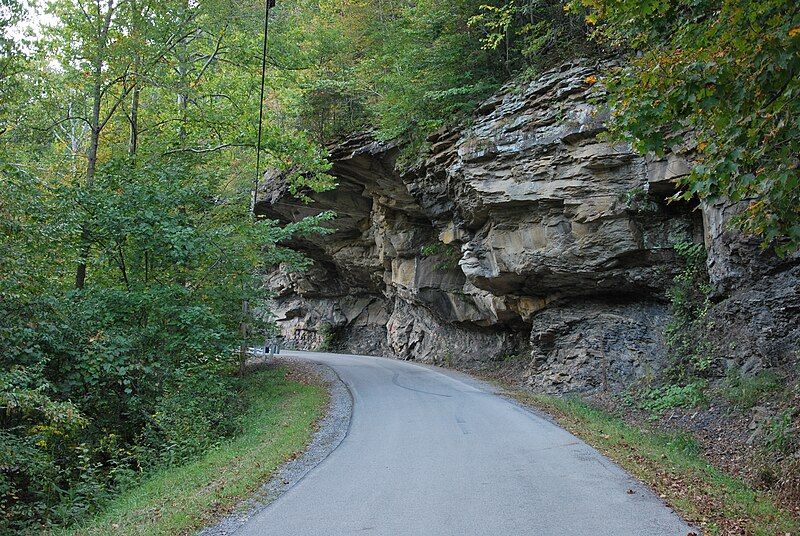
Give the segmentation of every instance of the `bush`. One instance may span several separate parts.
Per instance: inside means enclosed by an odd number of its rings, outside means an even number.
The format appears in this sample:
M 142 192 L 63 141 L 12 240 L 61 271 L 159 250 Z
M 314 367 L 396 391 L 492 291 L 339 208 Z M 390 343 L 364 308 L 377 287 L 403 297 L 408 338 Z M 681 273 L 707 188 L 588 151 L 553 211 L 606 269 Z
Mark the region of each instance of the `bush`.
M 318 333 L 320 340 L 317 350 L 324 352 L 330 351 L 335 340 L 336 336 L 336 329 L 330 322 L 322 322 L 318 328 Z
M 153 418 L 145 429 L 145 437 L 158 438 L 150 446 L 153 453 L 150 463 L 156 466 L 180 464 L 190 460 L 237 431 L 237 417 L 244 409 L 242 401 L 238 398 L 236 386 L 232 373 L 238 363 L 233 355 L 226 356 L 198 354 L 196 362 L 179 370 L 166 382 L 163 395 L 155 406 Z
M 205 330 L 198 326 L 191 336 L 182 334 L 171 304 L 164 308 L 153 302 L 145 309 L 153 325 L 149 330 L 128 322 L 128 317 L 141 311 L 131 305 L 132 294 L 89 290 L 78 300 L 66 297 L 56 309 L 42 304 L 55 298 L 27 302 L 27 324 L 12 324 L 0 345 L 9 368 L 0 374 L 0 501 L 0 531 L 32 531 L 49 524 L 71 524 L 99 508 L 111 495 L 135 482 L 147 469 L 185 462 L 234 431 L 239 409 L 231 373 L 239 363 L 235 354 L 213 346 L 229 338 L 220 336 L 223 328 Z M 206 345 L 212 354 L 194 354 L 195 345 Z
M 452 244 L 445 244 L 441 242 L 435 242 L 421 246 L 419 254 L 423 257 L 436 257 L 440 261 L 436 264 L 435 268 L 440 271 L 446 271 L 454 269 L 458 267 L 458 263 L 461 257 L 461 253 L 459 248 Z
M 672 384 L 650 389 L 643 393 L 640 403 L 641 408 L 653 414 L 659 414 L 669 409 L 679 407 L 697 407 L 706 403 L 707 399 L 705 393 L 707 386 L 707 382 L 701 380 L 692 382 L 685 385 L 678 385 Z
M 322 232 L 317 223 L 331 216 L 324 215 L 281 227 L 270 221 L 254 221 L 224 179 L 207 174 L 195 163 L 142 162 L 136 169 L 124 162 L 110 162 L 96 178 L 95 188 L 81 193 L 66 184 L 52 191 L 31 178 L 0 167 L 0 413 L 0 533 L 21 532 L 39 533 L 51 525 L 69 525 L 101 507 L 109 498 L 154 468 L 185 462 L 234 432 L 242 406 L 235 388 L 240 323 L 259 321 L 242 315 L 242 300 L 263 300 L 255 267 L 298 259 L 276 244 L 295 234 Z M 88 254 L 89 278 L 84 289 L 74 290 L 74 271 L 83 241 L 79 221 L 92 228 Z

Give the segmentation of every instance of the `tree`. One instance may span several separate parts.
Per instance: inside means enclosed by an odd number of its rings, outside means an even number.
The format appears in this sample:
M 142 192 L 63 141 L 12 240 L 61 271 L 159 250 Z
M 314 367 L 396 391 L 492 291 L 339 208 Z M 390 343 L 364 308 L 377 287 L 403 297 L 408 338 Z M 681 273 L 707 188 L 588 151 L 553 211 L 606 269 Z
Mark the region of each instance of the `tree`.
M 24 57 L 18 43 L 10 33 L 12 28 L 22 19 L 22 4 L 16 0 L 0 0 L 0 137 L 4 134 L 8 128 L 6 123 L 8 114 L 9 104 L 13 98 L 15 76 L 22 70 L 24 63 Z
M 598 26 L 598 34 L 610 44 L 638 52 L 629 56 L 626 67 L 612 74 L 609 84 L 613 114 L 613 130 L 618 136 L 630 139 L 639 150 L 662 153 L 677 141 L 674 136 L 685 131 L 691 132 L 697 163 L 690 176 L 680 181 L 683 189 L 676 197 L 687 199 L 696 196 L 711 201 L 722 199 L 747 202 L 747 208 L 735 221 L 739 228 L 760 237 L 763 246 L 775 245 L 779 253 L 787 253 L 800 247 L 800 175 L 798 171 L 800 148 L 797 126 L 800 116 L 800 6 L 792 0 L 756 0 L 745 2 L 726 0 L 632 2 L 613 0 L 580 0 L 580 4 L 589 9 L 588 20 Z
M 79 119 L 87 124 L 89 136 L 86 153 L 86 164 L 83 185 L 87 191 L 94 187 L 102 134 L 132 91 L 135 97 L 131 122 L 131 145 L 134 151 L 137 138 L 136 115 L 138 111 L 139 85 L 169 51 L 183 42 L 186 37 L 183 33 L 192 18 L 192 14 L 182 13 L 172 24 L 159 26 L 157 35 L 145 35 L 150 6 L 133 0 L 95 0 L 87 5 L 81 0 L 57 0 L 50 3 L 50 9 L 58 16 L 59 26 L 50 30 L 49 49 L 57 56 L 65 78 L 71 81 L 88 100 L 88 114 L 77 118 L 67 116 L 67 120 Z M 86 280 L 90 229 L 83 225 L 81 232 L 82 247 L 75 278 L 75 287 L 83 290 Z
M 38 531 L 50 524 L 69 524 L 101 508 L 107 498 L 155 468 L 186 461 L 237 430 L 239 358 L 236 352 L 242 300 L 264 306 L 263 271 L 279 262 L 301 269 L 308 261 L 282 244 L 294 236 L 325 232 L 329 213 L 288 225 L 252 218 L 248 206 L 253 172 L 260 58 L 258 32 L 260 11 L 223 2 L 120 0 L 90 4 L 62 0 L 52 6 L 59 19 L 36 44 L 30 61 L 13 78 L 15 99 L 3 100 L 10 117 L 20 117 L 0 140 L 0 345 L 0 532 Z M 269 164 L 287 170 L 292 189 L 299 195 L 332 186 L 324 151 L 283 121 L 277 109 L 268 116 L 264 142 Z M 91 285 L 85 279 L 87 265 L 91 266 Z
M 278 10 L 274 46 L 277 64 L 291 67 L 289 87 L 293 87 L 287 107 L 299 110 L 296 120 L 323 143 L 358 130 L 373 129 L 379 139 L 402 139 L 405 143 L 405 162 L 416 157 L 429 134 L 447 124 L 454 124 L 461 120 L 482 100 L 509 78 L 519 75 L 527 76 L 576 56 L 596 54 L 596 47 L 586 40 L 586 25 L 580 17 L 564 11 L 562 3 L 556 0 L 472 0 L 400 2 L 339 0 L 321 2 L 300 0 Z

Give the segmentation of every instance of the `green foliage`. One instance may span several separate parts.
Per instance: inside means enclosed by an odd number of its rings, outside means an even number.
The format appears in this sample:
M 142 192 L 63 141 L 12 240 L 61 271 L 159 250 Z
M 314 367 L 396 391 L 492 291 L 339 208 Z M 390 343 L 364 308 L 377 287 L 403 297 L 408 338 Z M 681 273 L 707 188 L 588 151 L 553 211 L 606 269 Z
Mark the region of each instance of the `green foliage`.
M 507 0 L 498 5 L 480 4 L 477 14 L 468 20 L 468 25 L 482 32 L 481 42 L 484 49 L 498 51 L 502 56 L 506 71 L 512 73 L 520 70 L 529 78 L 544 70 L 555 66 L 562 62 L 582 57 L 591 57 L 603 53 L 589 37 L 588 27 L 581 17 L 567 10 L 563 1 L 545 0 Z
M 642 393 L 639 405 L 642 409 L 654 414 L 660 414 L 669 409 L 679 407 L 697 407 L 706 403 L 707 399 L 705 395 L 705 391 L 707 387 L 707 382 L 703 380 L 698 380 L 682 385 L 671 384 L 659 387 L 649 389 Z
M 246 214 L 246 195 L 226 191 L 224 179 L 204 172 L 202 162 L 147 160 L 134 167 L 113 160 L 101 167 L 94 188 L 88 191 L 63 186 L 55 192 L 29 176 L 7 167 L 2 183 L 2 277 L 0 285 L 0 312 L 5 320 L 1 329 L 0 426 L 2 524 L 3 530 L 22 530 L 40 523 L 72 523 L 98 508 L 107 498 L 153 468 L 184 463 L 236 431 L 235 416 L 242 410 L 232 381 L 240 359 L 236 353 L 242 299 L 257 303 L 265 297 L 259 291 L 258 267 L 296 259 L 278 243 L 294 235 L 323 232 L 319 225 L 331 216 L 326 214 L 282 228 L 269 221 L 254 221 Z M 90 223 L 91 279 L 84 291 L 71 291 L 71 266 L 78 253 L 76 218 Z
M 621 193 L 618 199 L 624 204 L 626 209 L 634 213 L 644 215 L 654 213 L 659 210 L 658 204 L 649 197 L 647 192 L 642 187 L 637 187 Z
M 510 38 L 511 27 L 515 17 L 519 10 L 514 1 L 497 6 L 484 4 L 479 6 L 479 13 L 468 20 L 468 25 L 472 27 L 480 27 L 486 33 L 481 40 L 484 49 L 495 50 L 505 42 L 505 47 L 509 48 L 507 42 Z
M 236 392 L 248 409 L 234 421 L 241 431 L 233 438 L 223 441 L 194 460 L 181 466 L 164 468 L 147 477 L 137 487 L 125 491 L 115 498 L 101 514 L 66 530 L 55 528 L 53 535 L 94 536 L 155 535 L 187 534 L 202 527 L 256 492 L 281 464 L 295 455 L 311 438 L 314 423 L 324 412 L 327 394 L 323 386 L 292 381 L 285 368 L 277 367 L 249 373 L 235 380 Z
M 39 533 L 49 526 L 76 523 L 157 468 L 183 464 L 239 431 L 237 417 L 245 408 L 235 375 L 241 357 L 235 352 L 242 323 L 262 332 L 266 320 L 242 313 L 245 299 L 254 311 L 265 308 L 264 269 L 285 262 L 301 269 L 309 261 L 281 244 L 295 237 L 331 231 L 322 225 L 333 217 L 327 213 L 286 225 L 252 217 L 248 209 L 254 168 L 259 59 L 245 51 L 259 49 L 260 8 L 237 7 L 225 2 L 110 2 L 85 11 L 73 1 L 57 0 L 50 6 L 57 19 L 31 46 L 28 62 L 5 54 L 18 44 L 7 42 L 4 26 L 0 46 L 0 318 L 0 532 Z M 326 153 L 272 110 L 268 114 L 264 140 L 267 165 L 285 172 L 290 190 L 300 197 L 332 186 Z M 83 266 L 87 275 L 82 288 L 76 289 L 76 268 Z M 20 10 L 6 11 L 3 3 L 0 16 L 15 22 Z
M 499 360 L 507 364 L 512 364 L 516 363 L 519 364 L 523 364 L 530 361 L 530 357 L 523 354 L 507 354 L 499 356 Z
M 450 244 L 446 244 L 439 242 L 434 242 L 429 244 L 423 245 L 420 249 L 420 255 L 424 257 L 436 257 L 441 260 L 435 267 L 437 270 L 446 271 L 456 268 L 461 257 L 461 253 L 457 246 Z
M 679 382 L 708 375 L 711 371 L 713 349 L 705 336 L 705 331 L 711 327 L 707 319 L 707 314 L 711 304 L 709 298 L 711 292 L 705 264 L 706 252 L 703 244 L 679 243 L 674 246 L 676 253 L 684 260 L 684 269 L 674 279 L 669 291 L 672 316 L 665 333 L 668 349 L 671 353 L 672 363 L 669 373 L 672 380 Z
M 771 371 L 763 371 L 754 375 L 744 375 L 738 368 L 730 371 L 726 377 L 724 386 L 722 392 L 723 396 L 733 404 L 743 409 L 748 409 L 758 404 L 764 397 L 780 388 L 782 382 L 782 378 L 778 373 Z
M 12 110 L 8 103 L 15 101 L 17 97 L 13 81 L 14 77 L 24 68 L 25 59 L 18 42 L 10 34 L 10 29 L 21 20 L 23 11 L 23 4 L 15 0 L 0 0 L 0 136 L 4 135 L 9 126 L 7 122 L 12 118 L 8 116 Z
M 298 63 L 303 67 L 294 73 L 297 91 L 292 92 L 293 106 L 300 111 L 297 119 L 321 141 L 334 139 L 339 135 L 374 127 L 377 138 L 385 140 L 399 138 L 407 142 L 402 161 L 412 163 L 423 146 L 426 136 L 441 127 L 459 120 L 512 75 L 530 68 L 550 67 L 577 54 L 594 53 L 595 47 L 585 39 L 585 25 L 580 17 L 564 11 L 561 2 L 554 0 L 519 0 L 487 2 L 483 0 L 431 0 L 398 2 L 339 0 L 320 2 L 300 0 L 278 8 L 275 43 L 282 61 Z
M 325 352 L 330 351 L 336 335 L 334 326 L 328 322 L 322 322 L 318 328 L 318 332 L 320 339 L 320 343 L 316 350 Z
M 798 416 L 798 412 L 797 408 L 788 408 L 769 422 L 766 432 L 765 445 L 766 449 L 786 454 L 790 453 L 795 450 L 800 442 L 800 434 L 798 434 L 798 426 L 795 422 Z
M 451 351 L 446 351 L 444 355 L 441 359 L 441 361 L 445 367 L 452 368 L 454 364 L 454 357 Z
M 672 137 L 688 129 L 692 134 L 698 162 L 690 176 L 680 180 L 683 189 L 675 198 L 688 199 L 695 195 L 708 200 L 727 199 L 747 202 L 747 208 L 736 221 L 739 227 L 760 237 L 764 247 L 774 243 L 781 254 L 796 250 L 800 244 L 800 179 L 797 156 L 800 152 L 800 139 L 796 136 L 800 110 L 800 18 L 795 0 L 756 0 L 745 2 L 730 0 L 669 1 L 577 0 L 570 5 L 589 9 L 587 20 L 598 25 L 597 34 L 609 44 L 634 49 L 626 66 L 611 75 L 608 85 L 613 111 L 613 130 L 618 136 L 631 139 L 639 150 L 661 154 L 679 141 Z
M 659 414 L 673 407 L 695 407 L 706 403 L 705 391 L 708 384 L 706 379 L 712 372 L 712 348 L 705 338 L 705 331 L 709 326 L 707 315 L 710 305 L 709 296 L 711 291 L 705 266 L 706 254 L 703 244 L 679 243 L 674 246 L 676 254 L 684 261 L 684 268 L 674 279 L 669 291 L 671 302 L 671 318 L 665 332 L 667 347 L 670 354 L 670 365 L 664 375 L 664 385 L 647 388 L 634 397 L 630 395 L 631 402 L 636 398 L 640 407 L 654 414 Z

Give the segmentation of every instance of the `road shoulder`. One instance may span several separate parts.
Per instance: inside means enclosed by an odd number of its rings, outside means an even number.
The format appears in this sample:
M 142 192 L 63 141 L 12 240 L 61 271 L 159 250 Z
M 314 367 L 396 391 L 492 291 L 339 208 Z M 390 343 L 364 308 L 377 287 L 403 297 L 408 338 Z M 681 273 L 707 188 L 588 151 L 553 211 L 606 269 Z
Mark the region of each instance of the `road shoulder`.
M 323 382 L 330 394 L 330 400 L 324 417 L 317 422 L 315 432 L 311 441 L 302 454 L 286 463 L 276 471 L 267 483 L 253 495 L 238 506 L 234 512 L 228 515 L 214 525 L 206 528 L 199 532 L 199 536 L 223 536 L 232 535 L 256 515 L 297 484 L 315 467 L 327 458 L 341 443 L 347 434 L 352 414 L 353 400 L 349 389 L 333 369 L 325 365 L 288 358 L 271 360 L 270 363 L 283 364 L 300 374 L 312 376 Z M 256 360 L 254 364 L 264 362 Z

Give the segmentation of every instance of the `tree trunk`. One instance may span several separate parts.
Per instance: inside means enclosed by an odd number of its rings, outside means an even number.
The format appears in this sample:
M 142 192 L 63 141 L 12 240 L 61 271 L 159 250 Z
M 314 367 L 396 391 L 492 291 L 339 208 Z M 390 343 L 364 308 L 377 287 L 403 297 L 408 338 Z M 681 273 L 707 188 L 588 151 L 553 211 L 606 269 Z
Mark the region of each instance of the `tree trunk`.
M 131 96 L 131 108 L 129 120 L 129 126 L 130 128 L 128 153 L 131 158 L 135 157 L 138 147 L 138 119 L 141 88 L 141 78 L 142 62 L 141 55 L 137 50 L 134 55 L 133 70 L 133 83 L 134 85 Z M 131 4 L 132 19 L 131 24 L 131 31 L 134 36 L 138 37 L 142 22 L 141 8 L 136 1 Z
M 97 61 L 95 65 L 95 81 L 93 89 L 93 104 L 90 128 L 90 144 L 87 156 L 87 168 L 85 178 L 85 186 L 87 190 L 92 188 L 95 176 L 100 133 L 100 114 L 102 94 L 102 61 Z M 84 222 L 81 226 L 81 234 L 80 257 L 76 272 L 76 288 L 80 290 L 84 288 L 87 275 L 87 261 L 90 251 L 88 223 Z
M 87 190 L 91 190 L 95 178 L 99 141 L 102 127 L 100 118 L 103 94 L 103 68 L 106 62 L 107 40 L 114 10 L 114 0 L 107 0 L 107 10 L 102 19 L 98 28 L 97 39 L 97 48 L 96 55 L 93 59 L 93 71 L 92 112 L 90 120 L 90 144 L 87 155 L 87 166 L 84 185 Z M 80 257 L 76 271 L 75 287 L 81 291 L 85 285 L 87 274 L 87 262 L 90 250 L 88 222 L 81 224 Z M 98 1 L 98 15 L 100 9 Z
M 130 125 L 129 147 L 128 151 L 130 156 L 135 157 L 138 147 L 138 118 L 140 95 L 141 91 L 137 83 L 132 92 L 131 102 Z

